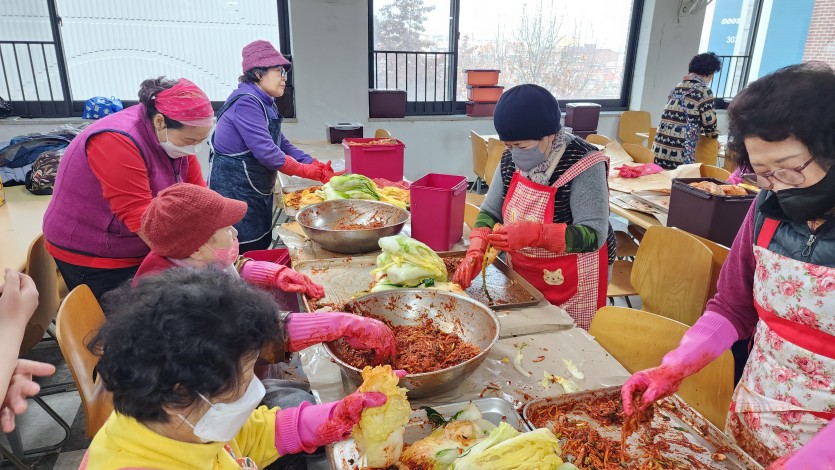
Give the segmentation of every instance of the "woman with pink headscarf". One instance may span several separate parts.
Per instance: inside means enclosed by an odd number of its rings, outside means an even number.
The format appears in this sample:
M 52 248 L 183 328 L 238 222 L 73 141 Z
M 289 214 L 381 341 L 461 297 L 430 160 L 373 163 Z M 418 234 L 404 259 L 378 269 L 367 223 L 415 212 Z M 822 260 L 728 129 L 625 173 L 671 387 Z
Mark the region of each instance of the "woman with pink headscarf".
M 206 186 L 196 155 L 196 146 L 207 139 L 213 124 L 213 111 L 210 101 L 203 91 L 187 79 L 171 80 L 160 77 L 142 82 L 138 95 L 140 103 L 103 118 L 85 129 L 67 147 L 59 166 L 52 199 L 44 217 L 43 228 L 47 250 L 55 259 L 69 289 L 86 283 L 97 298 L 133 277 L 142 261 L 150 250 L 140 229 L 142 215 L 157 193 L 179 181 Z

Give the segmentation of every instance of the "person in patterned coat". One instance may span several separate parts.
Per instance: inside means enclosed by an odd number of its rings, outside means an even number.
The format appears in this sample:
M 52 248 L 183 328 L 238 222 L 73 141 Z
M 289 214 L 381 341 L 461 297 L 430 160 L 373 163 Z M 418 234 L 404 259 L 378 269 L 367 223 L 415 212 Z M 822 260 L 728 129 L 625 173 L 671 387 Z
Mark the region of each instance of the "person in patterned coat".
M 695 148 L 701 134 L 714 139 L 718 137 L 713 91 L 708 86 L 715 72 L 721 70 L 721 62 L 715 54 L 711 52 L 695 55 L 689 63 L 689 72 L 671 92 L 656 131 L 652 149 L 655 154 L 655 163 L 666 169 L 675 169 L 677 165 L 695 163 Z
M 454 281 L 466 288 L 480 271 L 484 254 L 489 244 L 506 253 L 511 267 L 542 292 L 551 303 L 564 308 L 580 327 L 588 329 L 596 310 L 604 305 L 610 265 L 615 261 L 615 239 L 609 220 L 607 176 L 609 159 L 593 145 L 564 131 L 560 124 L 561 111 L 558 102 L 548 90 L 534 84 L 524 84 L 512 88 L 503 94 L 496 106 L 493 124 L 507 147 L 485 199 L 470 238 L 470 247 L 464 260 L 455 272 Z

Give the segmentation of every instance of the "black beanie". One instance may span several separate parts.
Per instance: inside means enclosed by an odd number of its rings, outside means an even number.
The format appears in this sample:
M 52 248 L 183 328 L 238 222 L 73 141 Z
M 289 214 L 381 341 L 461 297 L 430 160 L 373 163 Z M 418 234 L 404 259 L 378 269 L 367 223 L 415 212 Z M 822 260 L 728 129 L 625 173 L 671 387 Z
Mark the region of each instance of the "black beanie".
M 557 100 L 549 91 L 540 86 L 532 84 L 523 84 L 512 88 L 502 94 L 496 106 L 494 114 L 494 126 L 501 140 L 507 142 L 523 140 L 539 140 L 548 135 L 555 134 L 560 128 L 561 111 Z

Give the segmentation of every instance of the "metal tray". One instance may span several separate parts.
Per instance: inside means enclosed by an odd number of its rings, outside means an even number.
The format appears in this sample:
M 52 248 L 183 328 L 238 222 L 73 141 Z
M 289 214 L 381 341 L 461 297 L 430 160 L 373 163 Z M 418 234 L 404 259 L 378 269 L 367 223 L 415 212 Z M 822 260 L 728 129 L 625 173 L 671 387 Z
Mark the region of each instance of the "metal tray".
M 485 419 L 497 425 L 503 420 L 523 433 L 532 430 L 508 401 L 498 398 L 486 398 L 472 401 L 479 409 Z M 327 446 L 326 450 L 331 469 L 340 470 L 360 470 L 364 468 L 361 463 L 353 438 Z M 432 432 L 432 428 L 427 421 L 425 410 L 420 409 L 412 411 L 409 422 L 406 426 L 404 440 L 407 444 L 413 443 L 427 436 Z M 466 407 L 470 402 L 456 403 L 431 407 L 447 418 Z
M 483 290 L 483 281 L 480 273 L 474 278 L 469 288 L 465 290 L 466 294 L 472 298 L 487 305 L 494 310 L 499 310 L 536 305 L 545 299 L 543 294 L 520 275 L 514 271 L 500 258 L 496 258 L 493 264 L 487 267 L 486 274 L 489 291 L 494 302 L 489 302 Z M 464 258 L 466 251 L 454 251 L 450 252 L 437 252 L 442 259 Z
M 656 441 L 661 440 L 668 442 L 670 446 L 668 450 L 662 452 L 663 455 L 690 463 L 691 468 L 762 469 L 760 465 L 733 443 L 732 439 L 717 428 L 678 397 L 674 395 L 657 403 L 652 421 L 641 427 L 650 426 L 654 431 L 663 430 L 655 436 Z M 621 403 L 621 387 L 616 387 L 605 388 L 530 401 L 523 410 L 523 417 L 533 427 L 537 427 L 531 418 L 535 411 L 550 405 L 576 404 L 577 406 L 569 413 L 570 417 L 585 421 L 600 433 L 602 437 L 612 439 L 620 446 L 621 434 L 621 426 L 605 426 L 589 417 L 583 410 L 582 405 L 604 398 L 612 399 L 617 403 Z M 633 456 L 641 455 L 639 437 L 644 432 L 640 428 L 627 439 L 627 452 Z M 675 443 L 685 440 L 704 449 L 703 453 Z M 727 456 L 725 461 L 713 461 L 712 454 L 719 452 Z M 696 460 L 703 466 L 696 466 L 688 457 Z M 638 465 L 638 461 L 632 460 L 629 466 Z M 544 426 L 551 427 L 552 423 L 548 422 Z

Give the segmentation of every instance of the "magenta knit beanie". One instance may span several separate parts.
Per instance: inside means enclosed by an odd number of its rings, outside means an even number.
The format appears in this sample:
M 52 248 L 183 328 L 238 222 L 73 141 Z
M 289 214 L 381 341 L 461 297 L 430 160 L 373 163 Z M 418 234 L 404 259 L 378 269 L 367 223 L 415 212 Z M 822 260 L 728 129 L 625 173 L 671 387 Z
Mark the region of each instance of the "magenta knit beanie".
M 253 68 L 258 67 L 267 68 L 279 66 L 289 66 L 290 62 L 278 51 L 273 46 L 270 42 L 263 40 L 256 40 L 246 45 L 242 51 L 242 68 L 244 73 Z

